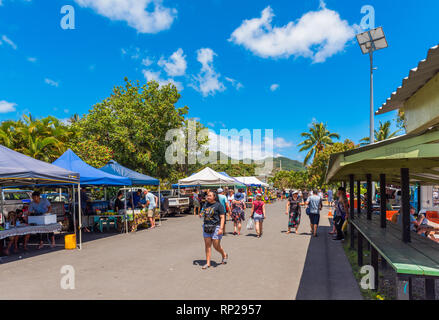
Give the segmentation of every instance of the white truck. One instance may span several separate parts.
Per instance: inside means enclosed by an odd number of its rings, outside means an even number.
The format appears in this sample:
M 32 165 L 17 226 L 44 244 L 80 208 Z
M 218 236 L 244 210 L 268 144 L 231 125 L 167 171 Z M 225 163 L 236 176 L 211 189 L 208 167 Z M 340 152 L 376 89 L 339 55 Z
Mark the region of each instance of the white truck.
M 184 195 L 179 195 L 177 190 L 165 190 L 161 192 L 161 209 L 164 216 L 168 215 L 172 215 L 185 213 L 189 213 L 191 208 L 192 203 L 192 199 L 188 196 Z M 157 196 L 159 194 L 156 192 L 152 192 Z

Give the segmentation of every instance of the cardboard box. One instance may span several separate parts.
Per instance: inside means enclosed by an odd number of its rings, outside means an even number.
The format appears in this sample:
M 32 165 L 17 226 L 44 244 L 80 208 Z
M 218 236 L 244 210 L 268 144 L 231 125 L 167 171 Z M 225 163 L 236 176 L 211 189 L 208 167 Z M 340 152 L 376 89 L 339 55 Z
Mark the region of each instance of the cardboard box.
M 47 215 L 35 216 L 29 216 L 28 219 L 28 223 L 30 224 L 45 225 L 57 223 L 57 216 L 54 214 L 45 214 Z

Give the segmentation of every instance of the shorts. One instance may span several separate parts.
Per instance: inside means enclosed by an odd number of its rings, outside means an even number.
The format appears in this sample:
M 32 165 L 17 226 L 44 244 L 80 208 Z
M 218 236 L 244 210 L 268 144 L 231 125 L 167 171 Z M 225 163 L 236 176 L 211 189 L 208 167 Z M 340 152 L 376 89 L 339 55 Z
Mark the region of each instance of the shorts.
M 262 221 L 264 220 L 264 216 L 265 215 L 261 214 L 254 213 L 253 217 L 254 221 Z
M 214 232 L 215 233 L 209 234 L 204 232 L 204 225 L 202 225 L 203 233 L 203 237 L 206 238 L 212 238 L 212 240 L 221 240 L 223 236 L 224 235 L 218 235 L 218 232 L 220 228 L 220 226 L 217 226 Z
M 200 208 L 201 206 L 199 201 L 198 200 L 194 200 L 194 202 L 193 203 L 195 208 Z
M 153 218 L 154 216 L 154 209 L 148 209 L 147 213 L 147 217 L 149 218 Z
M 320 215 L 321 214 L 311 214 L 309 215 L 310 223 L 313 225 L 319 225 Z

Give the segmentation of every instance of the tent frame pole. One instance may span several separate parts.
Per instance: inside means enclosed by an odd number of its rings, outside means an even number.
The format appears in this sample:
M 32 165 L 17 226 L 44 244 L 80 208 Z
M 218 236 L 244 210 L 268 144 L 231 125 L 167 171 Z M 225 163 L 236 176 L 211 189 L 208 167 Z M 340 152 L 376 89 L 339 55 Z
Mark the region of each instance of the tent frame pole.
M 128 223 L 127 218 L 128 220 L 127 211 L 127 203 L 126 190 L 126 186 L 124 186 L 124 214 L 125 220 L 124 218 L 125 222 L 125 233 L 128 234 Z
M 78 185 L 78 208 L 79 216 L 78 214 L 79 222 L 79 250 L 82 250 L 82 217 L 81 202 L 81 198 L 80 194 L 81 186 L 79 182 Z

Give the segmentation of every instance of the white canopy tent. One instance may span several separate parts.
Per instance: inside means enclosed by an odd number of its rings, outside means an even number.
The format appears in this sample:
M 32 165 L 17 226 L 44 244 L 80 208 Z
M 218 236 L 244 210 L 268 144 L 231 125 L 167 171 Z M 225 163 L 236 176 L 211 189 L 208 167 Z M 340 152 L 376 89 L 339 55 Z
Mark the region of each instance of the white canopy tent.
M 191 176 L 184 179 L 179 180 L 178 183 L 179 185 L 188 186 L 227 186 L 236 185 L 236 180 L 235 180 L 217 172 L 208 167 L 195 174 Z
M 249 186 L 258 187 L 269 187 L 269 185 L 268 184 L 261 181 L 258 178 L 254 177 L 235 177 L 235 179 L 244 184 Z

